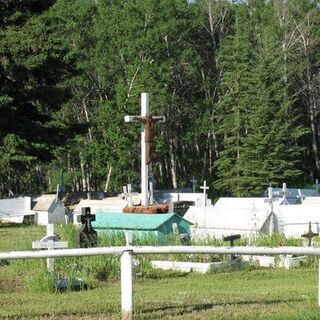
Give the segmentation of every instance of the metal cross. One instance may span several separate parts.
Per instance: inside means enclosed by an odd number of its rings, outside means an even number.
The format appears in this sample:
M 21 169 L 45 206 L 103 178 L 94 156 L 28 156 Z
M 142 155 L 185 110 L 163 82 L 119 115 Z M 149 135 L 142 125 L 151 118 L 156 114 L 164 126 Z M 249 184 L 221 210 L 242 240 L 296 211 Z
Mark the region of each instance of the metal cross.
M 301 236 L 308 239 L 308 246 L 311 247 L 312 239 L 317 236 L 319 235 L 319 233 L 315 233 L 312 231 L 311 224 L 311 220 L 309 223 L 309 229 L 307 233 L 302 235 Z
M 141 123 L 141 188 L 142 198 L 141 205 L 148 205 L 148 165 L 152 160 L 152 149 L 153 137 L 152 132 L 153 124 L 157 122 L 165 122 L 165 116 L 152 116 L 149 112 L 149 93 L 141 93 L 141 116 L 125 116 L 125 122 L 136 123 Z
M 96 246 L 97 242 L 97 233 L 93 228 L 91 224 L 91 222 L 95 221 L 95 215 L 93 215 L 92 216 L 90 207 L 83 207 L 85 208 L 81 208 L 81 212 L 80 221 L 78 221 L 82 223 L 79 234 L 79 244 L 81 248 L 85 248 L 92 247 Z
M 236 240 L 241 239 L 241 235 L 239 234 L 233 234 L 235 235 L 231 235 L 223 237 L 223 241 L 230 241 L 230 247 L 233 247 L 235 239 Z M 234 260 L 236 256 L 233 254 L 231 254 L 231 260 Z

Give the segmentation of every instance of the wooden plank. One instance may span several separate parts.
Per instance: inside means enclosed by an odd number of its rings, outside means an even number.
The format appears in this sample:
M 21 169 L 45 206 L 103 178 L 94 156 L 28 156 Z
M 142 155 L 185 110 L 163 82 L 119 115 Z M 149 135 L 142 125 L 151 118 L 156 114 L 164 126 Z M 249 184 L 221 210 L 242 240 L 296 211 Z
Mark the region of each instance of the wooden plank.
M 32 242 L 32 248 L 35 249 L 63 249 L 68 248 L 68 242 L 64 241 L 57 241 L 50 240 L 46 241 L 42 241 L 44 242 L 36 241 Z

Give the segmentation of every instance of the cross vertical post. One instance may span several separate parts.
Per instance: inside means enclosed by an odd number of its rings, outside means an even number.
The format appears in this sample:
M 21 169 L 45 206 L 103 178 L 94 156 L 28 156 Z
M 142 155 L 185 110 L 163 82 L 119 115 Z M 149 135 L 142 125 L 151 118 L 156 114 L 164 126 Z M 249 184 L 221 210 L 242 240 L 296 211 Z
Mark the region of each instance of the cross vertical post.
M 205 179 L 204 181 L 204 185 L 199 188 L 202 189 L 203 189 L 203 206 L 206 207 L 207 203 L 207 199 L 205 198 L 207 198 L 206 194 L 206 190 L 210 189 L 209 188 L 208 186 L 207 188 L 206 181 Z
M 148 166 L 146 163 L 146 144 L 144 143 L 145 139 L 145 127 L 142 122 L 141 127 L 141 189 L 142 197 L 141 204 L 143 205 L 147 205 L 148 203 L 148 175 L 149 173 Z M 146 117 L 148 112 L 149 112 L 149 93 L 141 93 L 141 117 Z
M 49 273 L 53 274 L 54 270 L 54 259 L 52 258 L 47 258 L 47 269 Z M 54 235 L 54 224 L 52 223 L 48 223 L 47 226 L 47 237 L 50 237 Z M 48 250 L 53 250 L 53 245 L 51 249 L 49 246 Z
M 141 195 L 141 205 L 149 205 L 148 194 L 148 185 L 149 169 L 149 165 L 152 160 L 151 154 L 153 139 L 152 130 L 153 124 L 159 121 L 161 122 L 165 122 L 165 116 L 152 116 L 149 112 L 149 93 L 141 93 L 141 116 L 125 116 L 125 122 L 130 122 L 141 123 Z
M 268 195 L 269 209 L 269 213 L 272 213 L 273 211 L 273 189 L 272 187 L 268 187 Z
M 269 210 L 270 220 L 269 229 L 269 233 L 270 235 L 274 233 L 274 218 L 273 201 L 273 189 L 274 188 L 270 187 L 268 189 L 268 194 Z
M 287 198 L 287 190 L 286 183 L 283 183 L 283 189 L 282 187 L 283 194 L 283 198 L 282 203 L 284 204 L 288 204 L 287 200 L 286 196 Z
M 273 188 L 272 187 L 268 187 L 268 199 L 265 199 L 264 202 L 269 204 L 268 215 L 269 219 L 270 217 L 269 224 L 269 234 L 270 234 L 274 233 L 275 229 L 275 216 L 273 208 L 273 204 L 274 198 Z
M 280 205 L 289 205 L 289 202 L 287 200 L 287 195 L 290 195 L 291 193 L 287 191 L 287 188 L 286 183 L 283 183 L 282 191 L 278 192 L 280 193 L 278 194 L 282 196 L 282 201 L 281 199 Z

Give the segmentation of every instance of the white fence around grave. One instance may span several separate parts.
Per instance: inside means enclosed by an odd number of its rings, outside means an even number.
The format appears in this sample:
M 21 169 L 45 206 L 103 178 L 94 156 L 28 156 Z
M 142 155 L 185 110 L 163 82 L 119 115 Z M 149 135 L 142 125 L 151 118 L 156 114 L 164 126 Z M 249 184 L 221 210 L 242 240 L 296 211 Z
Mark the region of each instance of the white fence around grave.
M 104 255 L 117 255 L 121 256 L 121 297 L 122 319 L 127 320 L 133 319 L 133 254 L 210 254 L 229 255 L 233 254 L 242 255 L 293 255 L 320 256 L 320 248 L 308 247 L 278 247 L 274 248 L 262 247 L 219 247 L 197 246 L 160 246 L 156 247 L 150 246 L 124 246 L 122 247 L 106 247 L 79 249 L 64 249 L 44 251 L 18 251 L 14 252 L 0 253 L 0 260 L 29 259 L 68 257 L 93 256 Z M 320 307 L 320 261 L 319 259 L 318 278 L 318 304 Z

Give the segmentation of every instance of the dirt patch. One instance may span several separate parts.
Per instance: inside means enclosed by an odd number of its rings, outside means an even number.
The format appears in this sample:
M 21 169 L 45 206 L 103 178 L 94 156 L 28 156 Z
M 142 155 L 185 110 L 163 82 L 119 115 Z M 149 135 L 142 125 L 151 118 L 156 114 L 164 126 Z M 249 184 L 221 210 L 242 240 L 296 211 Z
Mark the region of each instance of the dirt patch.
M 21 291 L 23 289 L 23 285 L 22 280 L 18 279 L 0 279 L 0 293 L 9 293 Z

